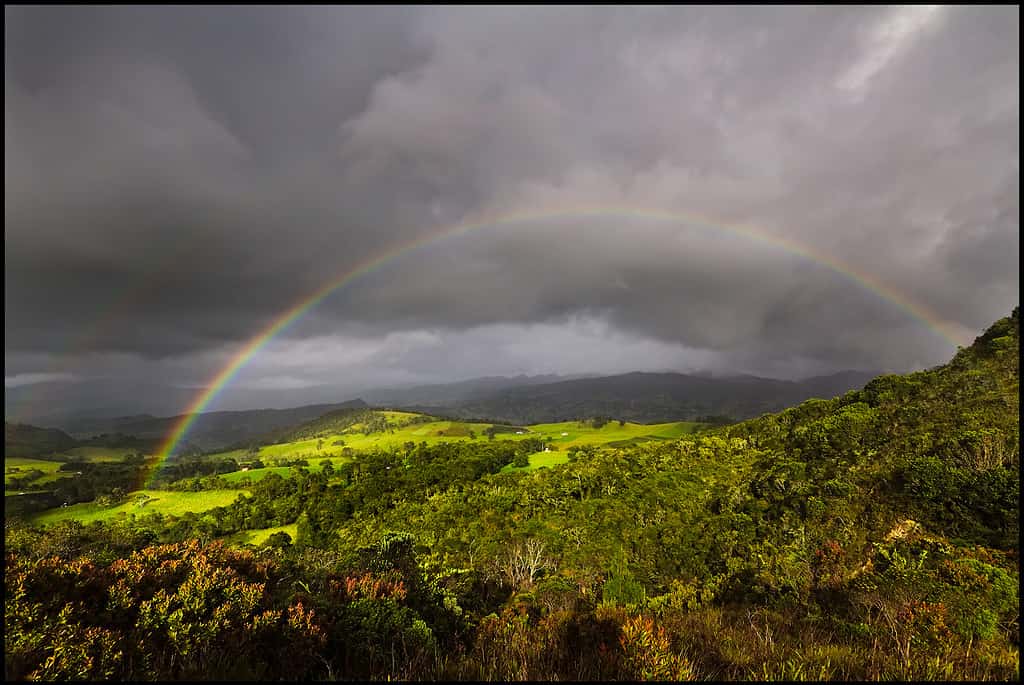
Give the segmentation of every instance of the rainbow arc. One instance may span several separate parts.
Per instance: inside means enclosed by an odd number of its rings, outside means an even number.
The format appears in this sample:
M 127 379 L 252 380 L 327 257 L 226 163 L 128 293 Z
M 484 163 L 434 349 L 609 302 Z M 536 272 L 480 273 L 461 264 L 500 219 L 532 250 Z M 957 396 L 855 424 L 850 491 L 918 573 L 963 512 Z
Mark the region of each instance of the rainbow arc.
M 806 245 L 745 225 L 717 222 L 696 214 L 632 208 L 603 206 L 569 208 L 504 214 L 478 218 L 440 229 L 415 240 L 395 246 L 345 271 L 290 307 L 249 339 L 206 385 L 204 390 L 196 396 L 161 446 L 154 468 L 147 482 L 183 440 L 197 418 L 261 349 L 293 323 L 331 294 L 353 281 L 408 253 L 438 240 L 478 230 L 512 224 L 561 219 L 580 219 L 606 217 L 639 218 L 680 223 L 717 230 L 776 247 L 826 267 L 887 301 L 955 347 L 967 343 L 957 339 L 955 334 L 946 331 L 942 319 L 923 305 L 915 302 L 868 274 Z

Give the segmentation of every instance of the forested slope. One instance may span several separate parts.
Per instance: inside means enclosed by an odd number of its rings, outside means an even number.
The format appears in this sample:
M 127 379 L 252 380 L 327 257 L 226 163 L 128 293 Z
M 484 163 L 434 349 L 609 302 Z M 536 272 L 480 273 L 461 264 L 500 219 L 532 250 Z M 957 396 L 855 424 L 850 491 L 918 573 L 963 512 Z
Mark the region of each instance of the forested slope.
M 944 366 L 912 375 L 879 377 L 858 391 L 683 439 L 620 449 L 578 448 L 567 465 L 525 473 L 497 473 L 516 453 L 511 442 L 407 445 L 395 451 L 365 454 L 340 469 L 265 478 L 231 506 L 184 518 L 141 517 L 108 527 L 63 525 L 43 533 L 21 525 L 7 527 L 5 644 L 7 677 L 220 678 L 716 679 L 1019 679 L 1019 314 L 1017 308 Z M 276 538 L 264 548 L 235 551 L 208 541 L 248 527 L 282 525 L 297 522 L 297 539 Z

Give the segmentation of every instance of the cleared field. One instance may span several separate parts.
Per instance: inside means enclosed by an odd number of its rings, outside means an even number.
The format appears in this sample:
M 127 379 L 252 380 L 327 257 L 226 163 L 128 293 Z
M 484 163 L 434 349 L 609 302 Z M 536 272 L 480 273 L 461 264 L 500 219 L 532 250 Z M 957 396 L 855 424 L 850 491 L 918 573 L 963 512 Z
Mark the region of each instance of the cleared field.
M 259 452 L 258 457 L 262 459 L 266 457 L 285 457 L 298 456 L 298 453 L 307 454 L 316 454 L 318 439 L 310 439 L 276 445 L 268 445 L 261 447 Z M 324 446 L 327 447 L 329 443 L 328 439 L 324 439 Z
M 693 432 L 703 424 L 691 422 L 677 422 L 658 424 L 640 424 L 628 422 L 621 426 L 617 421 L 610 421 L 599 429 L 576 421 L 559 423 L 537 424 L 525 427 L 526 432 L 523 436 L 510 435 L 512 439 L 528 437 L 542 437 L 561 447 L 609 444 L 626 441 L 633 443 L 654 440 L 676 439 Z
M 199 513 L 216 507 L 230 505 L 240 494 L 244 496 L 244 491 L 234 490 L 216 490 L 197 492 L 175 492 L 151 490 L 141 490 L 130 493 L 126 501 L 115 506 L 105 507 L 90 502 L 44 511 L 32 518 L 34 524 L 47 525 L 66 520 L 77 520 L 83 523 L 108 520 L 121 516 L 135 515 L 139 516 L 152 513 L 160 513 L 166 515 L 180 516 L 188 512 Z M 140 505 L 136 500 L 142 494 L 150 498 Z
M 343 431 L 322 438 L 322 450 L 317 450 L 318 438 L 260 447 L 258 458 L 270 464 L 274 458 L 308 458 L 312 468 L 323 458 L 330 456 L 333 463 L 339 450 L 349 448 L 356 451 L 397 448 L 408 442 L 434 444 L 459 440 L 487 441 L 486 431 L 491 424 L 440 420 L 397 427 L 387 432 L 378 432 L 366 435 L 360 432 L 361 425 L 354 425 Z M 561 451 L 573 446 L 602 445 L 621 447 L 646 441 L 675 439 L 693 432 L 702 424 L 691 422 L 677 422 L 658 424 L 619 423 L 612 420 L 599 429 L 580 421 L 529 425 L 497 434 L 496 440 L 521 440 L 529 438 L 543 438 Z M 419 415 L 412 412 L 381 412 L 391 422 L 404 422 Z M 242 449 L 210 455 L 210 458 L 233 458 L 244 462 L 248 457 Z M 259 470 L 249 472 L 255 480 Z
M 292 467 L 265 467 L 267 468 L 252 469 L 245 471 L 239 471 L 220 475 L 226 481 L 233 484 L 238 483 L 247 478 L 252 482 L 257 482 L 273 473 L 285 478 L 289 477 Z M 311 469 L 311 467 L 302 467 Z
M 43 477 L 35 479 L 33 483 L 52 481 L 65 475 L 72 475 L 67 473 L 61 474 L 57 473 L 62 463 L 58 462 L 22 457 L 8 457 L 4 459 L 5 471 L 5 487 L 11 479 L 23 477 L 31 471 L 36 470 L 43 472 Z
M 312 472 L 318 472 L 322 470 L 321 462 L 328 459 L 334 469 L 352 460 L 346 457 L 324 457 L 309 460 L 309 465 L 302 467 L 280 466 L 269 466 L 262 468 L 239 471 L 221 475 L 227 482 L 234 483 L 242 482 L 247 476 L 253 483 L 261 480 L 272 473 L 288 478 L 293 468 L 302 468 Z
M 515 467 L 510 464 L 502 468 L 500 473 L 527 471 L 531 471 L 543 468 L 549 468 L 560 464 L 567 463 L 569 459 L 567 452 L 545 452 L 541 451 L 529 455 L 529 465 L 525 467 Z
M 57 471 L 61 465 L 61 462 L 44 460 L 24 457 L 8 457 L 4 459 L 5 471 L 19 471 L 24 472 L 36 469 L 47 473 Z
M 276 533 L 281 532 L 287 533 L 291 538 L 293 543 L 297 536 L 297 524 L 289 524 L 283 526 L 261 529 L 242 531 L 225 539 L 227 543 L 233 545 L 238 546 L 246 544 L 257 546 L 264 544 L 270 536 Z
M 339 451 L 342 447 L 330 445 L 337 436 L 324 439 L 324 444 L 321 450 L 317 451 L 317 439 L 305 440 L 260 446 L 258 454 L 254 455 L 243 449 L 232 450 L 209 455 L 209 458 L 226 459 L 230 458 L 240 462 L 247 462 L 257 458 L 265 462 L 278 458 L 295 458 L 302 457 L 310 460 L 328 458 Z
M 5 457 L 5 487 L 12 478 L 19 478 L 33 470 L 40 470 L 44 475 L 32 480 L 30 485 L 37 485 L 49 483 L 64 478 L 72 478 L 76 476 L 75 471 L 61 471 L 60 467 L 68 460 L 77 458 L 89 463 L 118 463 L 123 461 L 125 457 L 136 453 L 135 449 L 128 448 L 92 447 L 77 447 L 59 454 L 62 460 L 58 461 L 37 458 L 15 457 Z

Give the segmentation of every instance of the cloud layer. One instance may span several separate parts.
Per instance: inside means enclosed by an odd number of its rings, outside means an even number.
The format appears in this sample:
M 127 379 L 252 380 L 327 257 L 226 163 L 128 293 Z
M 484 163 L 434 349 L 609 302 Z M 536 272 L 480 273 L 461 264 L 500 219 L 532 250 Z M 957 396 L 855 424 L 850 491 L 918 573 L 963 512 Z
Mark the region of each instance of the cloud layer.
M 296 388 L 326 379 L 348 386 L 454 379 L 487 373 L 579 372 L 644 368 L 711 368 L 789 376 L 850 367 L 902 370 L 938 363 L 953 346 L 889 300 L 815 261 L 720 228 L 742 226 L 833 260 L 927 310 L 949 335 L 968 339 L 1019 301 L 1019 9 L 1015 7 L 703 8 L 423 7 L 275 8 L 5 8 L 5 360 L 7 379 L 53 378 L 36 374 L 144 378 L 202 384 L 241 344 L 331 278 L 475 217 L 614 206 L 707 218 L 710 226 L 615 213 L 501 223 L 409 250 L 321 302 L 238 377 L 238 386 Z M 406 352 L 388 357 L 399 339 Z

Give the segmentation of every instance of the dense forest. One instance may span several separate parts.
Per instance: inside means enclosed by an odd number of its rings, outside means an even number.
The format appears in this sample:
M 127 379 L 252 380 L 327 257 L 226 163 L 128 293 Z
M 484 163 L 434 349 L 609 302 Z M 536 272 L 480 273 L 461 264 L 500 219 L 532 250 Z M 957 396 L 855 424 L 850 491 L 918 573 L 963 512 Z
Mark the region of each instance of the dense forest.
M 289 476 L 267 475 L 227 506 L 185 516 L 138 515 L 110 523 L 65 522 L 40 529 L 9 513 L 5 518 L 5 676 L 9 679 L 562 679 L 693 680 L 720 679 L 1019 679 L 1019 309 L 1015 309 L 942 367 L 907 375 L 882 376 L 833 400 L 809 400 L 785 411 L 671 440 L 622 448 L 575 447 L 567 464 L 529 472 L 498 473 L 535 445 L 498 439 L 370 451 L 341 466 L 312 471 L 296 463 Z M 296 536 L 278 532 L 259 547 L 232 548 L 223 540 L 233 532 L 295 524 Z M 174 472 L 165 486 L 222 487 L 215 467 Z M 343 412 L 324 421 L 350 421 Z

